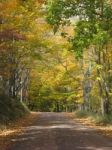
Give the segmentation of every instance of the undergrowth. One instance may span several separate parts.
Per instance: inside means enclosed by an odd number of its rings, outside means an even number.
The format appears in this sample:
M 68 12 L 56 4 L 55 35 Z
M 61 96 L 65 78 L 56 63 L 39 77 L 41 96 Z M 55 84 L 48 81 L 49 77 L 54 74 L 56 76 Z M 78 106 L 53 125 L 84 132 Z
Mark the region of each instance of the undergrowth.
M 29 111 L 27 107 L 26 107 L 24 103 L 22 103 L 18 100 L 13 99 L 9 99 L 7 96 L 1 95 L 0 96 L 0 125 L 6 125 L 12 121 L 16 120 L 17 119 L 22 117 L 28 113 L 29 113 Z

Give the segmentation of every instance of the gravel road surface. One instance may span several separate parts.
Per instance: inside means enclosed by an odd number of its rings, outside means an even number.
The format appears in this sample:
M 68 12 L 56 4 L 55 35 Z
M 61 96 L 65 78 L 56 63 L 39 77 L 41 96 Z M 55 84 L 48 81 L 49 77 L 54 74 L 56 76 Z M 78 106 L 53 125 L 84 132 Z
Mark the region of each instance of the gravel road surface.
M 10 146 L 9 150 L 112 150 L 112 139 L 106 137 L 97 133 L 94 129 L 88 127 L 76 122 L 69 117 L 66 116 L 69 116 L 65 113 L 37 113 L 37 120 L 32 124 L 26 127 L 23 127 L 23 132 L 18 135 L 18 136 L 12 139 L 11 140 L 11 148 Z

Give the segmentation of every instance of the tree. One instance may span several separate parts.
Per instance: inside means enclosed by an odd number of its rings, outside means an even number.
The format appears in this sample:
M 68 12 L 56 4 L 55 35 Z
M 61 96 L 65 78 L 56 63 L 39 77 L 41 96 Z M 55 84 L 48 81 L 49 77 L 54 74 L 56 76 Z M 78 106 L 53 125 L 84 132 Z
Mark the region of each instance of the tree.
M 97 67 L 97 72 L 99 88 L 99 93 L 101 101 L 101 111 L 103 115 L 109 113 L 110 107 L 111 107 L 110 103 L 111 99 L 109 95 L 110 95 L 111 87 L 108 85 L 110 85 L 108 81 L 110 77 L 107 77 L 107 73 L 110 69 L 109 67 L 110 61 L 107 60 L 109 59 L 102 57 L 106 55 L 107 55 L 107 45 L 110 45 L 111 41 L 112 25 L 112 18 L 108 16 L 112 13 L 112 8 L 110 4 L 104 0 L 101 1 L 97 0 L 91 1 L 87 0 L 83 1 L 74 1 L 72 0 L 68 1 L 58 0 L 54 1 L 50 0 L 47 5 L 48 13 L 47 19 L 49 23 L 50 24 L 51 24 L 55 32 L 64 26 L 72 26 L 73 22 L 75 23 L 74 32 L 74 36 L 70 36 L 68 40 L 72 43 L 72 47 L 71 49 L 75 51 L 77 57 L 82 57 L 85 52 L 85 49 L 89 49 L 89 51 L 93 51 L 90 49 L 94 49 L 95 54 L 94 55 L 94 60 L 96 64 L 96 66 L 100 66 L 101 67 Z M 109 62 L 108 67 L 105 67 L 105 61 Z M 111 50 L 109 53 L 111 54 Z M 65 32 L 64 35 L 66 34 Z M 108 70 L 107 72 L 105 71 Z
M 39 10 L 38 12 L 37 9 L 41 5 L 37 2 L 34 3 L 32 0 L 28 1 L 15 0 L 9 1 L 10 0 L 7 1 L 1 1 L 0 4 L 1 11 L 0 18 L 1 27 L 0 36 L 1 44 L 0 49 L 0 55 L 2 59 L 0 61 L 0 71 L 1 79 L 3 84 L 2 88 L 5 94 L 9 96 L 11 98 L 17 99 L 18 98 L 22 100 L 27 98 L 27 88 L 29 77 L 29 72 L 31 67 L 30 62 L 32 58 L 31 56 L 34 52 L 35 47 L 31 45 L 33 44 L 35 39 L 38 39 L 37 34 L 34 33 L 37 32 L 37 20 L 40 16 Z M 36 45 L 38 48 L 39 39 L 38 43 Z
M 52 34 L 50 34 L 46 39 L 46 49 L 45 48 L 41 48 L 41 59 L 35 60 L 34 68 L 32 73 L 31 74 L 32 76 L 29 88 L 29 105 L 31 109 L 35 109 L 41 111 L 71 111 L 75 110 L 82 101 L 78 101 L 77 96 L 77 94 L 80 99 L 82 98 L 82 89 L 78 87 L 81 87 L 81 77 L 79 77 L 80 71 L 80 66 L 79 64 L 73 55 L 72 52 L 68 52 L 67 49 L 70 46 L 68 42 L 60 36 L 56 36 L 56 37 Z M 74 94 L 75 95 L 72 100 L 69 97 Z M 50 28 L 49 31 L 51 31 Z M 73 93 L 77 92 L 76 93 L 76 94 Z

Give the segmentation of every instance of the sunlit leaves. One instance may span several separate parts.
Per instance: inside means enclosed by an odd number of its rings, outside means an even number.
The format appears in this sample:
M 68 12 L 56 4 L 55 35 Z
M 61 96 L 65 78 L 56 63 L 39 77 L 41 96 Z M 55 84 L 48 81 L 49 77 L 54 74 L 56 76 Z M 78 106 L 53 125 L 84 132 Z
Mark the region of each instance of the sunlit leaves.
M 105 1 L 101 4 L 99 0 L 89 1 L 88 0 L 84 1 L 70 1 L 56 0 L 55 2 L 51 0 L 48 4 L 48 21 L 54 28 L 54 30 L 56 33 L 60 26 L 67 25 L 67 23 L 63 24 L 63 22 L 65 22 L 71 19 L 71 17 L 74 21 L 76 16 L 79 16 L 79 20 L 76 21 L 75 29 L 74 28 L 75 33 L 73 38 L 70 38 L 70 40 L 73 45 L 72 49 L 73 51 L 73 48 L 76 53 L 76 55 L 80 57 L 82 52 L 83 52 L 83 49 L 86 48 L 93 43 L 96 44 L 104 44 L 108 42 L 109 35 L 109 31 L 110 33 L 112 29 L 111 26 L 111 22 L 112 22 L 109 16 L 112 11 L 112 10 L 111 6 L 107 3 Z M 103 8 L 103 12 L 101 12 L 102 8 L 102 5 L 104 5 Z M 62 36 L 63 35 L 66 37 L 63 32 Z M 100 32 L 100 34 L 98 30 L 102 31 Z

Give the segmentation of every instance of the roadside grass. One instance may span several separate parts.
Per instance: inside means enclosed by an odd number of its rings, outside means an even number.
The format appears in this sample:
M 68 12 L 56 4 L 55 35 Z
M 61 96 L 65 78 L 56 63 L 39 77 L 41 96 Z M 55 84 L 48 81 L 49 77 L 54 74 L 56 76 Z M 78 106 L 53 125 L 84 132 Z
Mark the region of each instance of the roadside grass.
M 94 119 L 96 123 L 97 124 L 104 125 L 111 124 L 112 126 L 112 114 L 108 115 L 100 116 L 102 115 L 96 115 L 96 117 Z
M 75 114 L 76 117 L 81 118 L 88 118 L 92 121 L 90 122 L 93 122 L 97 125 L 104 125 L 104 126 L 109 124 L 112 125 L 112 114 L 102 116 L 101 114 L 97 114 L 92 112 L 82 111 L 76 111 Z

